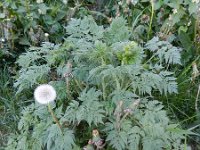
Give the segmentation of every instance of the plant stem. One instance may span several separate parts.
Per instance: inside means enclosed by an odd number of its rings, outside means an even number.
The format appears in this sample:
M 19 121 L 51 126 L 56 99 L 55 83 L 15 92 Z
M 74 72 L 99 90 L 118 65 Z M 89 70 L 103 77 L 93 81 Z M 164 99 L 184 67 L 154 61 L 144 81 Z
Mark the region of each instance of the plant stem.
M 153 59 L 156 55 L 156 53 L 155 53 L 151 56 L 152 57 L 148 59 L 143 65 L 144 66 Z
M 48 109 L 53 119 L 56 123 L 60 129 L 62 133 L 63 133 L 61 125 L 58 120 L 53 111 L 49 103 L 48 104 Z
M 30 14 L 29 1 L 27 0 L 25 0 L 25 6 L 27 15 L 28 14 Z
M 139 18 L 147 8 L 143 9 L 135 19 L 133 23 L 132 24 L 132 31 L 133 33 L 134 29 L 136 26 L 138 22 Z
M 192 67 L 192 63 L 198 61 L 198 60 L 200 57 L 199 55 L 195 60 L 188 65 L 189 66 L 184 67 L 184 70 L 178 75 L 177 80 L 177 81 L 182 80 L 181 78 L 182 76 L 187 74 L 191 68 Z M 178 84 L 180 85 L 178 86 L 180 86 L 182 82 Z
M 111 19 L 104 14 L 100 12 L 94 11 L 90 11 L 92 10 L 88 11 L 93 15 L 101 16 L 106 19 L 108 20 Z
M 198 98 L 199 100 L 200 89 L 200 85 L 199 85 L 197 94 L 195 102 L 195 109 L 198 117 L 200 114 L 199 115 L 198 105 L 198 100 L 199 102 Z
M 116 75 L 114 77 L 116 82 L 116 86 L 117 90 L 120 90 L 121 89 L 120 84 Z
M 102 87 L 103 95 L 103 99 L 106 100 L 106 87 L 104 79 L 104 76 L 102 79 Z M 107 65 L 106 64 L 106 63 L 103 58 L 102 56 L 101 59 L 101 66 Z
M 153 0 L 151 0 L 151 17 L 148 31 L 147 40 L 148 41 L 149 40 L 152 28 L 152 25 L 154 13 L 154 4 Z
M 81 82 L 80 84 L 78 80 L 74 78 L 74 80 L 76 84 L 82 92 L 83 88 L 81 84 Z
M 70 81 L 69 77 L 66 77 L 66 90 L 67 96 L 71 98 L 70 90 L 70 86 L 69 83 L 70 85 L 69 79 Z
M 103 99 L 106 100 L 106 95 L 105 90 L 106 92 L 104 77 L 102 80 L 102 87 L 103 95 Z
M 197 19 L 193 22 L 195 22 L 194 25 L 194 34 L 193 37 L 194 35 L 193 39 L 194 45 L 196 48 L 196 41 L 197 29 L 198 23 L 198 19 Z

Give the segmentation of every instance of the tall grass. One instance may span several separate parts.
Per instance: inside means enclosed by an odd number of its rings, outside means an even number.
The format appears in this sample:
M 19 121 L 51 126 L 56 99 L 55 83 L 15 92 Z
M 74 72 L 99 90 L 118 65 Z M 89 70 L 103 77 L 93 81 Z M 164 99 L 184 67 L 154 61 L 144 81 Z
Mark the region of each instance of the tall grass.
M 12 88 L 12 79 L 10 74 L 9 73 L 7 65 L 2 68 L 0 68 L 0 148 L 1 150 L 6 143 L 6 138 L 9 133 L 14 132 L 16 131 L 14 131 L 16 128 L 17 122 L 16 122 L 18 114 L 17 108 L 17 102 L 16 104 L 17 99 Z

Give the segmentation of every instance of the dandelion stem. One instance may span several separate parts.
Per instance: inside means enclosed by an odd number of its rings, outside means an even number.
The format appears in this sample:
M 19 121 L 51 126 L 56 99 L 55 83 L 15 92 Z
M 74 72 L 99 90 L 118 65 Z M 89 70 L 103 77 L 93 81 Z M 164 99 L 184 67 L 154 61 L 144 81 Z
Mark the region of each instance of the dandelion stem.
M 62 133 L 63 133 L 61 125 L 58 120 L 53 111 L 49 103 L 48 104 L 48 109 L 52 117 L 60 129 Z

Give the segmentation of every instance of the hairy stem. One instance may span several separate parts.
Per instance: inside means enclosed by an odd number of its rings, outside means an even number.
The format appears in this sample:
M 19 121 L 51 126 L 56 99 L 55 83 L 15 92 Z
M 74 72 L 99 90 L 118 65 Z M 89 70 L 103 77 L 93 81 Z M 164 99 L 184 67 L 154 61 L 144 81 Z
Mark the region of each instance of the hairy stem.
M 115 77 L 116 86 L 117 90 L 120 90 L 121 89 L 120 82 L 118 80 L 117 76 L 115 74 L 114 79 Z
M 106 100 L 106 92 L 105 94 L 106 88 L 104 78 L 102 80 L 102 87 L 103 95 L 103 99 Z

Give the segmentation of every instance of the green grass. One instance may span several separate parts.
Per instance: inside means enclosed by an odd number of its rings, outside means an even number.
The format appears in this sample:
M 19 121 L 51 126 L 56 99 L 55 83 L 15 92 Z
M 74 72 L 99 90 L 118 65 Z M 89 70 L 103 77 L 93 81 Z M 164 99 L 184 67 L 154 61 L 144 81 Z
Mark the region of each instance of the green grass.
M 4 146 L 5 146 L 7 140 L 6 140 L 9 133 L 14 132 L 16 128 L 17 122 L 16 122 L 18 114 L 17 107 L 16 98 L 14 92 L 12 88 L 12 79 L 10 74 L 9 73 L 8 68 L 6 65 L 5 67 L 0 69 L 0 146 L 1 144 L 0 149 Z

